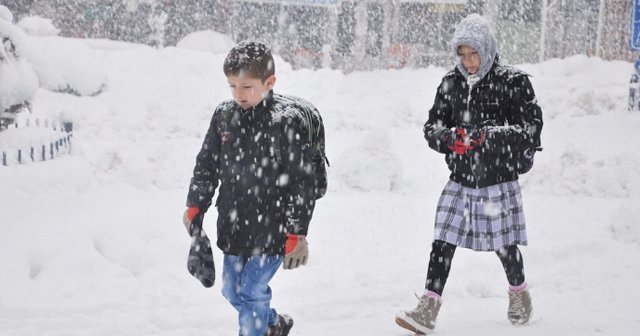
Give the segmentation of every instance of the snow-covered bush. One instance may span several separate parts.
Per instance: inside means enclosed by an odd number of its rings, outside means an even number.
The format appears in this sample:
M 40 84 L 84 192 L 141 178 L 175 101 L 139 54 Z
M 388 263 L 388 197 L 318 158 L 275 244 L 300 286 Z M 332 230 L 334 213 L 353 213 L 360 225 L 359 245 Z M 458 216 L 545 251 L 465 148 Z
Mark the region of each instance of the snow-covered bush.
M 95 52 L 87 46 L 72 39 L 55 36 L 29 36 L 25 55 L 32 64 L 40 80 L 41 87 L 54 91 L 69 93 L 80 96 L 91 96 L 99 94 L 107 87 L 107 75 L 103 65 Z
M 38 79 L 34 71 L 29 65 L 24 57 L 25 34 L 11 22 L 12 16 L 10 12 L 4 6 L 0 6 L 0 41 L 3 45 L 0 45 L 0 129 L 10 123 L 18 112 L 27 109 L 37 90 L 38 86 Z
M 65 92 L 83 96 L 100 94 L 105 88 L 107 80 L 106 72 L 95 53 L 88 47 L 75 41 L 57 36 L 59 30 L 53 25 L 51 20 L 37 16 L 24 18 L 17 25 L 13 24 L 11 12 L 5 6 L 0 6 L 0 36 L 4 48 L 0 48 L 0 107 L 3 111 L 14 104 L 20 103 L 31 98 L 37 90 L 39 81 L 41 87 L 52 91 Z
M 53 36 L 58 35 L 59 31 L 53 24 L 51 19 L 43 18 L 39 16 L 32 16 L 30 17 L 26 17 L 20 20 L 17 24 L 17 26 L 24 30 L 28 35 L 35 36 Z
M 11 12 L 6 6 L 0 5 L 0 19 L 3 19 L 9 22 L 13 22 L 13 15 Z

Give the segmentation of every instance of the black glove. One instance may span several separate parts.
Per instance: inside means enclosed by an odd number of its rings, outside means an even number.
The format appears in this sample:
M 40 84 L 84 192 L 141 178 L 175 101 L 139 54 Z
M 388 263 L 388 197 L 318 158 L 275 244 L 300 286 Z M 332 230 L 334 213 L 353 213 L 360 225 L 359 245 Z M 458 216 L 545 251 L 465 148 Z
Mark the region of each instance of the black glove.
M 455 143 L 457 136 L 456 138 L 456 133 L 453 131 L 456 129 L 442 129 L 441 132 L 439 139 L 440 142 L 443 143 L 449 148 L 453 147 Z
M 187 268 L 190 274 L 200 281 L 205 288 L 212 287 L 215 281 L 215 268 L 210 241 L 200 223 L 199 225 L 191 225 L 191 234 L 192 240 L 187 262 Z
M 540 151 L 543 149 L 539 148 L 529 147 L 518 153 L 517 170 L 518 174 L 524 174 L 528 172 L 533 167 L 534 161 L 534 156 L 536 151 Z
M 482 146 L 485 140 L 485 133 L 482 128 L 477 128 L 473 127 L 475 128 L 467 128 L 465 129 L 466 133 L 466 137 L 467 136 L 469 140 L 469 144 L 475 148 Z

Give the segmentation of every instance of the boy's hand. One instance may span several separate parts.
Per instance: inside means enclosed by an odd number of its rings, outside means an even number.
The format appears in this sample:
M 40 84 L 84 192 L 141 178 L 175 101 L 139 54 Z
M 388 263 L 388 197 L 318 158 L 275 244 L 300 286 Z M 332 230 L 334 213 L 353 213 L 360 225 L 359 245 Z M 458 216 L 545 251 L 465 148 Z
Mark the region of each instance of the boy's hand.
M 200 214 L 200 209 L 197 207 L 188 207 L 184 213 L 183 218 L 183 222 L 187 231 L 190 236 L 193 228 L 194 220 L 196 225 L 200 225 L 201 227 L 201 223 L 196 223 L 201 220 L 201 216 L 197 216 Z
M 295 235 L 289 234 L 286 241 L 285 246 L 285 256 L 283 264 L 283 269 L 294 269 L 302 265 L 306 265 L 308 258 L 308 245 L 305 236 L 301 235 Z

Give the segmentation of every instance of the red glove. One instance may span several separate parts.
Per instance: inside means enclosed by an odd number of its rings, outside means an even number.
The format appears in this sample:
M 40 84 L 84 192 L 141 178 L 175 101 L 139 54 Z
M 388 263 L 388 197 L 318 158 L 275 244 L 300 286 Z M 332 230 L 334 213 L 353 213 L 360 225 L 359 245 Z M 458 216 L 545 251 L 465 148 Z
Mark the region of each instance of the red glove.
M 285 243 L 285 255 L 287 255 L 291 253 L 297 246 L 298 242 L 298 236 L 296 235 L 287 234 L 287 239 Z
M 284 269 L 293 269 L 298 267 L 302 265 L 306 265 L 308 258 L 308 245 L 305 236 L 301 235 L 296 235 L 288 234 L 287 239 L 285 243 L 285 256 L 283 264 Z
M 183 216 L 183 222 L 186 228 L 188 233 L 191 235 L 193 222 L 196 217 L 200 213 L 200 209 L 197 207 L 192 206 L 192 207 L 187 208 Z

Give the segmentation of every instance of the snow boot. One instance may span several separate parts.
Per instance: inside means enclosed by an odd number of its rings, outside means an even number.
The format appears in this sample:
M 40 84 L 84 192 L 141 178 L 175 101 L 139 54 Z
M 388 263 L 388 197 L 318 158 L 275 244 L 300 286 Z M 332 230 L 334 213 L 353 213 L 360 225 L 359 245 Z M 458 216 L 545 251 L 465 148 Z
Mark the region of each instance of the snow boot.
M 287 336 L 293 325 L 293 320 L 290 316 L 285 314 L 281 315 L 279 313 L 278 317 L 278 321 L 276 325 L 271 326 L 268 328 L 266 336 Z
M 532 308 L 531 297 L 529 292 L 526 286 L 524 289 L 517 291 L 509 290 L 509 297 L 508 318 L 511 323 L 516 326 L 521 325 L 528 323 L 532 315 Z
M 429 296 L 421 296 L 419 300 L 417 307 L 410 311 L 397 313 L 395 321 L 398 325 L 413 332 L 420 334 L 425 334 L 434 329 L 438 313 L 442 304 L 441 300 L 437 298 Z

